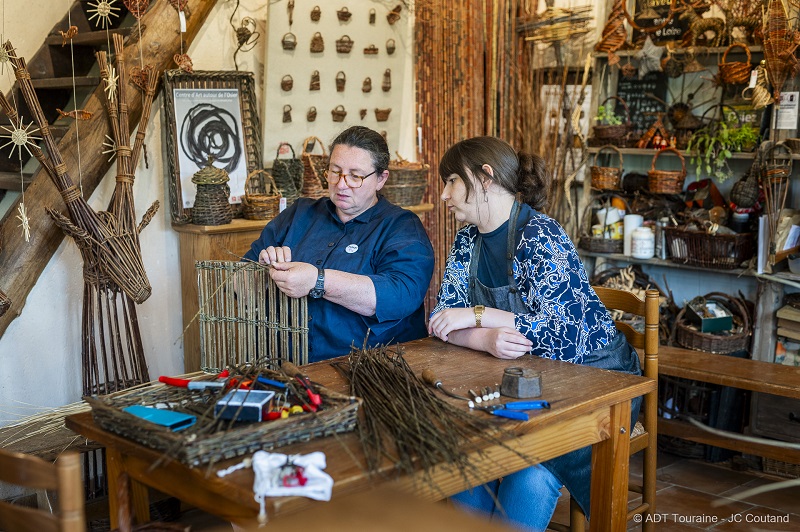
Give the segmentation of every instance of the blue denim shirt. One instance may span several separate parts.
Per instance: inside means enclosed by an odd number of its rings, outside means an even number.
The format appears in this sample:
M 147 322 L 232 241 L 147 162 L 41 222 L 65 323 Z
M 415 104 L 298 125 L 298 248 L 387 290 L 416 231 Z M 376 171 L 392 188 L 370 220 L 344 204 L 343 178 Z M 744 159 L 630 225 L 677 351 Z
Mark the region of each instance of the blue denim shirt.
M 291 248 L 293 261 L 310 263 L 315 266 L 368 276 L 372 279 L 376 293 L 376 313 L 372 316 L 363 316 L 324 299 L 308 299 L 309 321 L 309 362 L 318 361 L 348 354 L 352 343 L 361 348 L 369 328 L 368 346 L 409 341 L 427 336 L 423 302 L 433 273 L 434 257 L 432 245 L 418 217 L 380 197 L 377 204 L 349 222 L 341 222 L 330 199 L 301 198 L 267 224 L 258 240 L 253 243 L 245 258 L 256 261 L 261 250 L 269 246 L 287 246 Z

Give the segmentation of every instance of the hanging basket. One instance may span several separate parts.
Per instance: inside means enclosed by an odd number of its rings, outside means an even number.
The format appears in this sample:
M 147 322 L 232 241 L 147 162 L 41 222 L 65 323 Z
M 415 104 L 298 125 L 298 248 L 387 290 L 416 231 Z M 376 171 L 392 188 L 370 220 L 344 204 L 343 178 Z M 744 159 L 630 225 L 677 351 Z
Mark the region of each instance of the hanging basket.
M 387 68 L 383 74 L 382 89 L 385 93 L 386 92 L 390 91 L 391 87 L 391 69 Z
M 343 35 L 340 39 L 336 40 L 336 49 L 338 53 L 350 53 L 354 43 L 351 38 L 347 35 Z
M 315 6 L 312 10 L 310 16 L 311 20 L 314 21 L 319 21 L 321 17 L 321 10 L 319 6 Z
M 293 80 L 292 76 L 287 74 L 282 79 L 280 85 L 282 90 L 284 91 L 288 91 L 292 89 L 293 87 Z
M 301 160 L 296 158 L 293 148 L 289 143 L 281 143 L 276 152 L 276 157 L 273 162 L 272 172 L 272 176 L 282 195 L 287 200 L 287 206 L 291 205 L 299 196 L 299 190 L 302 186 L 304 168 Z M 284 158 L 279 158 L 280 153 L 280 149 L 284 144 L 290 148 L 292 156 L 290 159 Z
M 285 104 L 283 110 L 283 114 L 282 119 L 283 123 L 288 123 L 292 122 L 292 118 L 291 113 L 292 108 L 290 104 Z
M 242 214 L 245 219 L 254 220 L 270 220 L 276 216 L 279 212 L 281 193 L 271 174 L 266 169 L 256 169 L 247 176 L 244 187 L 245 194 L 242 203 Z
M 601 190 L 620 190 L 621 177 L 623 170 L 623 156 L 621 151 L 616 147 L 612 145 L 607 145 L 600 148 L 594 156 L 593 166 L 590 167 L 591 179 L 591 186 L 596 189 Z M 602 167 L 596 165 L 598 157 L 605 150 L 612 150 L 616 152 L 619 159 L 619 167 Z
M 748 82 L 750 77 L 750 73 L 752 69 L 751 60 L 751 54 L 750 50 L 746 44 L 735 42 L 726 49 L 718 66 L 720 78 L 725 84 L 744 84 Z M 737 47 L 744 49 L 747 58 L 747 62 L 727 62 L 727 55 L 732 49 Z
M 343 122 L 345 118 L 347 113 L 343 105 L 340 104 L 331 111 L 332 115 L 332 120 L 335 122 Z
M 309 88 L 310 91 L 320 90 L 320 74 L 318 70 L 312 72 Z
M 747 208 L 753 207 L 757 202 L 759 194 L 759 190 L 758 175 L 759 171 L 754 164 L 749 171 L 738 181 L 733 186 L 730 195 L 730 201 L 738 207 Z
M 371 92 L 372 88 L 372 85 L 371 78 L 367 77 L 368 78 L 365 78 L 362 84 L 362 92 L 367 93 Z
M 683 190 L 683 186 L 686 175 L 685 159 L 677 149 L 671 148 L 667 148 L 662 150 L 657 151 L 652 160 L 650 169 L 648 172 L 648 185 L 650 192 L 658 194 L 680 194 Z M 660 155 L 667 152 L 672 152 L 679 157 L 681 164 L 681 170 L 658 170 L 654 167 Z
M 310 107 L 307 113 L 307 121 L 309 122 L 313 122 L 315 121 L 317 116 L 317 111 L 316 109 L 314 106 Z
M 329 164 L 329 157 L 327 154 L 323 142 L 317 137 L 313 136 L 304 140 L 303 146 L 303 150 L 301 155 L 304 168 L 304 177 L 303 182 L 302 195 L 307 197 L 318 198 L 325 197 L 327 194 L 326 190 L 328 185 L 325 174 Z M 310 153 L 319 144 L 323 154 L 314 154 Z M 311 144 L 311 150 L 307 147 Z
M 599 105 L 604 105 L 610 100 L 615 100 L 621 103 L 625 112 L 625 119 L 623 123 L 618 125 L 597 125 L 593 127 L 594 137 L 603 141 L 617 141 L 623 138 L 630 130 L 632 126 L 630 120 L 630 112 L 629 108 L 624 100 L 617 96 L 610 96 Z
M 390 25 L 395 24 L 400 18 L 400 13 L 402 10 L 402 6 L 403 5 L 399 4 L 392 9 L 387 15 L 387 20 Z
M 384 109 L 380 109 L 376 108 L 374 111 L 375 113 L 375 117 L 377 122 L 384 122 L 388 120 L 390 112 L 391 112 L 391 108 Z
M 388 39 L 386 43 L 386 50 L 388 55 L 392 55 L 395 52 L 396 48 L 396 44 L 394 39 Z
M 296 36 L 290 32 L 284 35 L 282 39 L 282 45 L 283 49 L 288 50 L 294 50 L 296 46 L 297 42 Z
M 346 80 L 346 76 L 343 71 L 339 71 L 336 76 L 335 83 L 337 92 L 343 92 L 345 88 Z
M 351 18 L 352 14 L 348 9 L 347 7 L 344 7 L 337 11 L 337 16 L 340 21 L 347 21 Z
M 316 32 L 313 36 L 311 41 L 310 50 L 311 53 L 322 53 L 324 50 L 324 41 L 322 36 L 320 32 Z
M 365 47 L 363 51 L 364 55 L 377 55 L 379 51 L 378 47 L 373 44 L 372 44 L 367 47 Z

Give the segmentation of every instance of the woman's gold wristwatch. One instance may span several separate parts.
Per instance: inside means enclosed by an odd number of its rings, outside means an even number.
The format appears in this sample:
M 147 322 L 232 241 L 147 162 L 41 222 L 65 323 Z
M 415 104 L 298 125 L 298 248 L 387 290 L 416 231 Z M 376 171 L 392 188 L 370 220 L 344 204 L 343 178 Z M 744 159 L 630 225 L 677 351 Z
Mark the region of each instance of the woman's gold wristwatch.
M 485 310 L 485 306 L 483 305 L 477 305 L 474 307 L 475 323 L 477 328 L 481 328 L 482 326 L 482 322 L 481 324 L 483 314 Z

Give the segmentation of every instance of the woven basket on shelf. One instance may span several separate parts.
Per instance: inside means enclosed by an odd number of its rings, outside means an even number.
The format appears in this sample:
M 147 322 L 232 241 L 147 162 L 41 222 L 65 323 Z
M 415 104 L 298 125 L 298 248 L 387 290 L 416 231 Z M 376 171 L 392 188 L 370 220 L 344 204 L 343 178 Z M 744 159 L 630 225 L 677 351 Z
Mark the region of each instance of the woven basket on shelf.
M 593 236 L 591 229 L 594 215 L 592 211 L 604 202 L 610 206 L 610 200 L 615 197 L 622 199 L 626 206 L 626 212 L 630 212 L 630 208 L 626 200 L 616 194 L 610 193 L 604 193 L 598 195 L 594 200 L 587 203 L 580 221 L 581 233 L 578 244 L 580 248 L 593 252 L 602 253 L 623 253 L 624 239 L 617 239 L 605 238 L 602 236 Z
M 213 158 L 209 157 L 208 165 L 194 174 L 191 181 L 197 185 L 197 192 L 194 204 L 192 208 L 192 222 L 197 225 L 217 226 L 230 223 L 233 217 L 233 212 L 229 201 L 230 189 L 228 185 L 229 177 L 226 170 L 212 166 Z
M 750 73 L 752 69 L 751 60 L 751 55 L 750 50 L 746 44 L 738 42 L 734 42 L 726 49 L 718 66 L 720 78 L 724 83 L 731 84 L 743 84 L 748 82 L 750 77 Z M 727 56 L 732 48 L 743 48 L 746 54 L 747 58 L 746 62 L 727 62 Z
M 270 220 L 275 217 L 279 213 L 281 193 L 271 174 L 267 170 L 261 169 L 257 169 L 250 173 L 246 179 L 244 189 L 245 193 L 242 203 L 242 214 L 245 219 L 254 220 Z
M 683 156 L 677 149 L 671 148 L 667 148 L 656 152 L 652 160 L 650 169 L 648 172 L 648 185 L 650 192 L 658 194 L 680 194 L 683 190 L 683 186 L 686 175 L 686 171 L 685 160 Z M 660 155 L 666 152 L 672 152 L 679 157 L 681 164 L 681 170 L 658 170 L 654 167 Z
M 621 98 L 617 96 L 610 96 L 603 101 L 600 105 L 604 105 L 610 100 L 615 100 L 621 103 L 625 112 L 625 118 L 623 123 L 618 125 L 597 125 L 593 127 L 594 135 L 596 139 L 604 140 L 608 141 L 621 139 L 629 132 L 632 126 L 630 120 L 630 111 L 625 101 Z
M 748 349 L 751 337 L 751 322 L 746 305 L 737 298 L 733 298 L 726 294 L 718 292 L 713 292 L 703 296 L 703 299 L 717 302 L 732 312 L 734 316 L 734 324 L 739 324 L 741 328 L 739 332 L 728 334 L 721 334 L 705 333 L 698 330 L 685 318 L 686 307 L 680 310 L 675 321 L 674 338 L 677 343 L 684 348 L 719 354 L 726 354 Z
M 616 147 L 612 145 L 606 145 L 599 149 L 594 157 L 593 164 L 590 168 L 591 178 L 591 186 L 596 189 L 603 190 L 619 190 L 623 168 L 623 156 L 621 151 Z M 599 156 L 604 150 L 611 150 L 616 152 L 619 158 L 619 167 L 609 167 L 597 166 L 597 160 Z
M 280 191 L 282 196 L 286 198 L 287 206 L 291 205 L 299 196 L 299 191 L 302 187 L 303 173 L 303 164 L 301 160 L 296 158 L 293 147 L 287 143 L 281 143 L 276 153 L 276 157 L 273 162 L 272 172 L 272 176 Z M 292 158 L 279 159 L 280 150 L 283 145 L 289 146 L 292 154 Z
M 389 167 L 389 178 L 380 191 L 390 202 L 400 206 L 409 206 L 421 204 L 428 186 L 429 165 L 422 163 L 414 163 L 406 161 L 391 161 Z
M 749 260 L 754 255 L 754 235 L 750 233 L 728 234 L 711 234 L 703 230 L 691 230 L 680 227 L 663 227 L 665 243 L 669 252 L 670 260 L 691 265 L 716 269 L 734 269 L 741 266 L 743 262 Z
M 313 136 L 304 140 L 302 153 L 301 156 L 304 168 L 304 175 L 302 191 L 302 195 L 306 197 L 317 198 L 321 198 L 327 196 L 327 181 L 324 174 L 328 167 L 329 157 L 326 152 L 324 144 L 318 137 Z M 318 144 L 322 151 L 321 155 L 310 153 Z

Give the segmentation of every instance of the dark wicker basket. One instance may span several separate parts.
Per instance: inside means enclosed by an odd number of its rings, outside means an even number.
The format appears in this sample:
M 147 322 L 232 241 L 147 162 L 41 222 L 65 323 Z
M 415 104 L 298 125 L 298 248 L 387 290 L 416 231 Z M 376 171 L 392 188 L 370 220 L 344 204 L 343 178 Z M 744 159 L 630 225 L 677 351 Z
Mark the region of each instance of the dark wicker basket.
M 616 100 L 621 103 L 625 112 L 625 119 L 624 123 L 617 125 L 598 125 L 593 127 L 594 137 L 601 140 L 616 140 L 623 138 L 630 130 L 632 126 L 630 119 L 630 111 L 625 101 L 621 98 L 617 96 L 610 96 L 599 105 L 603 105 L 610 100 Z
M 619 190 L 620 186 L 621 176 L 623 169 L 623 157 L 622 153 L 616 146 L 610 145 L 606 145 L 599 149 L 594 157 L 593 164 L 590 168 L 591 178 L 591 187 L 600 190 Z M 597 166 L 597 160 L 603 150 L 611 150 L 616 152 L 619 158 L 619 167 L 609 167 Z
M 229 177 L 225 170 L 212 166 L 213 158 L 209 158 L 208 165 L 194 174 L 191 181 L 196 184 L 197 191 L 192 211 L 192 222 L 197 225 L 216 226 L 230 223 L 233 217 L 233 211 L 230 204 L 230 189 L 228 185 Z
M 698 230 L 689 230 L 678 227 L 664 227 L 665 242 L 672 261 L 698 266 L 719 269 L 733 269 L 738 267 L 753 256 L 754 251 L 753 240 L 755 236 L 751 233 L 744 233 L 728 235 L 712 234 Z
M 276 157 L 273 162 L 272 172 L 272 176 L 282 195 L 287 200 L 287 206 L 291 205 L 299 196 L 299 191 L 302 187 L 303 176 L 304 170 L 302 161 L 295 157 L 295 153 L 293 147 L 287 143 L 281 143 L 276 152 Z M 289 146 L 293 157 L 289 159 L 279 159 L 280 149 L 283 144 Z
M 746 306 L 739 300 L 717 291 L 703 296 L 704 299 L 718 302 L 733 313 L 741 328 L 740 332 L 727 334 L 704 333 L 693 327 L 685 317 L 685 307 L 676 315 L 674 336 L 677 343 L 684 348 L 719 354 L 726 354 L 749 349 L 751 334 L 751 320 Z
M 650 169 L 648 172 L 648 185 L 650 192 L 658 194 L 680 194 L 683 190 L 684 181 L 686 176 L 686 171 L 685 160 L 683 156 L 677 149 L 671 148 L 667 148 L 662 150 L 657 151 L 652 160 Z M 666 152 L 673 152 L 679 157 L 681 164 L 681 170 L 658 170 L 654 167 L 660 155 Z

